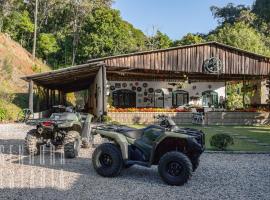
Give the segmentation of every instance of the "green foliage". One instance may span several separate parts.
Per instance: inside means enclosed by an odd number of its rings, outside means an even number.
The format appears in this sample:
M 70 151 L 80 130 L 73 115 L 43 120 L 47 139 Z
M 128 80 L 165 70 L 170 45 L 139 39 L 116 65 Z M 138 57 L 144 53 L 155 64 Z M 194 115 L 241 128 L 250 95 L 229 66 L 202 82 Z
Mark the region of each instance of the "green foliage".
M 0 108 L 0 122 L 1 122 L 7 118 L 7 110 L 1 107 Z
M 161 49 L 168 48 L 172 46 L 173 42 L 167 35 L 158 30 L 154 36 L 148 38 L 147 42 L 146 46 L 147 44 L 148 49 L 152 50 L 157 49 Z
M 29 12 L 26 10 L 22 10 L 21 12 L 19 11 L 14 11 L 10 13 L 11 14 L 3 18 L 3 31 L 9 34 L 14 39 L 19 42 L 25 47 L 29 49 L 30 48 L 30 44 L 29 41 L 31 41 L 32 34 L 34 31 L 34 25 L 29 15 Z
M 253 12 L 257 15 L 264 20 L 269 23 L 270 21 L 270 1 L 268 0 L 256 0 L 253 7 Z
M 32 70 L 36 73 L 40 73 L 41 71 L 41 67 L 35 64 L 32 66 Z
M 219 20 L 217 21 L 221 24 L 223 24 L 227 23 L 232 24 L 239 18 L 241 11 L 245 10 L 249 10 L 249 8 L 243 5 L 239 5 L 235 6 L 233 3 L 229 3 L 224 7 L 211 6 L 211 8 L 210 9 L 214 17 L 215 18 Z
M 238 108 L 243 108 L 243 100 L 242 87 L 242 83 L 238 83 L 230 82 L 232 83 L 227 83 L 226 88 L 227 93 L 226 98 L 226 107 L 231 110 L 234 110 Z
M 211 41 L 216 41 L 229 45 L 243 49 L 249 51 L 265 55 L 270 55 L 270 51 L 263 41 L 263 36 L 257 31 L 253 28 L 246 24 L 242 22 L 238 22 L 234 24 L 233 25 L 227 24 L 223 27 L 219 29 L 218 29 L 216 33 L 208 36 L 208 40 Z
M 205 42 L 205 41 L 201 35 L 197 34 L 188 33 L 188 34 L 184 36 L 181 40 L 176 40 L 173 45 L 174 46 L 189 45 L 193 44 L 197 44 Z
M 94 58 L 125 53 L 136 51 L 143 48 L 141 38 L 144 38 L 143 34 L 139 31 L 134 29 L 132 25 L 122 20 L 120 16 L 120 12 L 116 10 L 105 8 L 101 8 L 93 11 L 93 14 L 86 17 L 86 21 L 82 29 L 83 34 L 82 35 L 78 51 L 81 60 L 86 60 L 90 58 Z M 136 38 L 140 38 L 140 41 L 137 41 Z
M 45 33 L 41 33 L 39 36 L 38 43 L 39 49 L 42 54 L 46 57 L 51 54 L 57 52 L 59 49 L 59 47 L 57 43 L 56 39 L 53 34 Z
M 217 148 L 219 150 L 226 150 L 226 149 L 229 145 L 233 145 L 234 143 L 233 139 L 230 135 L 226 134 L 215 134 L 215 135 L 211 137 L 210 141 L 210 145 L 213 147 Z
M 129 23 L 123 20 L 120 15 L 120 12 L 111 8 L 112 0 L 84 0 L 78 1 L 45 0 L 39 2 L 38 25 L 38 38 L 37 51 L 39 56 L 56 69 L 68 66 L 74 64 L 85 63 L 88 59 L 100 57 L 139 51 L 166 48 L 173 46 L 185 45 L 201 43 L 205 41 L 214 40 L 250 51 L 266 55 L 270 55 L 270 28 L 269 24 L 270 18 L 270 2 L 267 0 L 256 0 L 252 8 L 242 5 L 235 5 L 231 3 L 223 7 L 211 6 L 212 15 L 218 20 L 219 25 L 215 30 L 208 34 L 195 34 L 189 33 L 179 40 L 173 41 L 165 34 L 160 31 L 156 31 L 154 35 L 148 37 L 140 30 L 135 28 Z M 30 51 L 32 50 L 34 25 L 33 23 L 34 9 L 34 3 L 25 4 L 20 0 L 16 0 L 8 1 L 6 0 L 1 2 L 0 11 L 0 30 L 9 34 L 24 47 Z
M 110 122 L 112 121 L 112 118 L 111 117 L 107 115 L 103 115 L 102 118 L 102 122 L 107 122 L 105 123 Z

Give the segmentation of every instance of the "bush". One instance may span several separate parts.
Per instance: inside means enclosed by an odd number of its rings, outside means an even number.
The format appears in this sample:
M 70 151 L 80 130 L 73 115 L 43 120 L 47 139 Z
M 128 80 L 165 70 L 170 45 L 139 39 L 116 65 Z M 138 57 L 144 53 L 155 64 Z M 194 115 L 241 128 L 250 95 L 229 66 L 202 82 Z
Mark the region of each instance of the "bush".
M 102 118 L 102 122 L 106 122 L 107 123 L 112 121 L 112 118 L 111 117 L 107 115 L 103 115 Z
M 230 135 L 224 134 L 217 134 L 213 136 L 212 136 L 210 140 L 210 145 L 217 148 L 217 149 L 221 150 L 225 150 L 229 145 L 233 145 L 234 143 L 233 139 Z
M 0 122 L 1 122 L 7 118 L 7 110 L 3 108 L 0 107 Z

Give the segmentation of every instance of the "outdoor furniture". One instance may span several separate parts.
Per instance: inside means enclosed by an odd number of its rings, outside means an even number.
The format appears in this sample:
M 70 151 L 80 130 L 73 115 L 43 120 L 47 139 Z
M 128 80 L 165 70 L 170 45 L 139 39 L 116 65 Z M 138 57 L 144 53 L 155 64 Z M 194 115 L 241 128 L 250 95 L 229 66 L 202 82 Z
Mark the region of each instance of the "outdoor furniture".
M 203 112 L 199 112 L 195 109 L 197 108 L 191 108 L 192 114 L 192 124 L 196 124 L 203 125 L 205 121 L 204 120 L 204 114 Z

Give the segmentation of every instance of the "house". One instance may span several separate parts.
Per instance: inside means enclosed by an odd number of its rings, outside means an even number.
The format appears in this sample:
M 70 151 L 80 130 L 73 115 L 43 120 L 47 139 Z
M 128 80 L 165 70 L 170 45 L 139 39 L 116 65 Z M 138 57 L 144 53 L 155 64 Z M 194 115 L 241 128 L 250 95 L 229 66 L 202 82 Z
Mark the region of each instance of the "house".
M 262 104 L 266 103 L 268 92 L 266 88 L 266 79 L 268 79 L 270 74 L 270 58 L 257 54 L 233 47 L 215 42 L 205 43 L 152 51 L 147 51 L 103 58 L 89 60 L 86 64 L 71 67 L 50 72 L 37 74 L 22 78 L 29 82 L 30 99 L 29 104 L 30 109 L 33 109 L 33 85 L 36 85 L 37 94 L 44 94 L 39 100 L 43 97 L 46 104 L 46 110 L 55 104 L 64 103 L 66 93 L 83 90 L 88 90 L 88 98 L 86 103 L 89 111 L 97 116 L 104 114 L 107 110 L 107 104 L 108 98 L 111 98 L 113 106 L 122 108 L 133 107 L 152 107 L 169 108 L 183 106 L 187 104 L 191 104 L 199 106 L 223 106 L 226 96 L 226 83 L 229 81 L 241 81 L 245 84 L 251 81 L 256 89 L 256 93 L 253 99 L 254 103 L 258 104 Z

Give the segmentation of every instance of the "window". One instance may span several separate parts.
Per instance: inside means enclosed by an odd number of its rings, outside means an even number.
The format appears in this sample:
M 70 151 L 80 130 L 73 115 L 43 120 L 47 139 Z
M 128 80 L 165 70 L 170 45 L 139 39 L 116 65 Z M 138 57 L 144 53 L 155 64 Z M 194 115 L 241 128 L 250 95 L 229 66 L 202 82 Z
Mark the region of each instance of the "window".
M 119 108 L 123 108 L 136 107 L 136 92 L 129 90 L 121 89 L 123 90 L 118 90 L 113 92 L 112 95 L 113 102 L 113 106 Z
M 217 107 L 218 105 L 218 93 L 214 91 L 210 90 L 208 91 L 206 91 L 202 93 L 203 99 L 203 106 L 207 106 L 210 107 L 212 106 Z
M 189 93 L 186 91 L 182 90 L 178 90 L 173 92 L 173 96 L 172 101 L 173 107 L 178 107 L 189 103 Z

